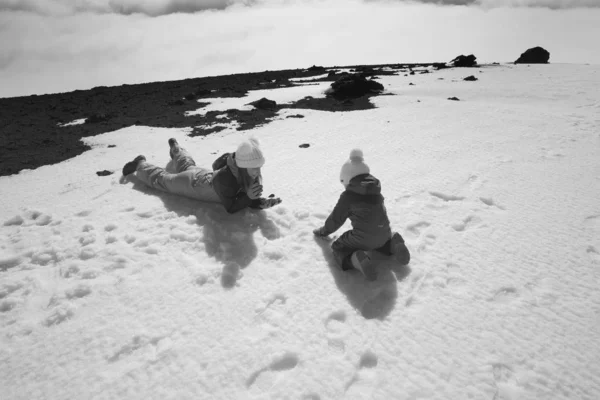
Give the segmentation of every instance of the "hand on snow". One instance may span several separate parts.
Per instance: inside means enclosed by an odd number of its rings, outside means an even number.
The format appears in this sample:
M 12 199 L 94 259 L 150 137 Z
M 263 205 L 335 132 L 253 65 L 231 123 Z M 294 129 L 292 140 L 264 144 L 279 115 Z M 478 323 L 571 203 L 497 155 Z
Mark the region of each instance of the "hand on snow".
M 326 237 L 327 235 L 326 233 L 325 235 L 324 229 L 325 228 L 321 227 L 314 230 L 313 231 L 314 235 L 320 237 Z
M 270 208 L 281 203 L 283 201 L 279 198 L 261 198 L 259 202 L 259 208 L 264 209 Z

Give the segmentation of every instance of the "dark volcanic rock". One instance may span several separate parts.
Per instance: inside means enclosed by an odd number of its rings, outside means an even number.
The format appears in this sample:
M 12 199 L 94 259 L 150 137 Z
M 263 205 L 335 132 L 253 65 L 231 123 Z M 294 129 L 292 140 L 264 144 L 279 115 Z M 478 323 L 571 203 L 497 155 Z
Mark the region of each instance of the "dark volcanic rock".
M 331 84 L 331 87 L 326 91 L 326 95 L 340 100 L 359 97 L 371 94 L 377 94 L 385 89 L 383 85 L 378 82 L 371 80 L 367 80 L 365 77 L 358 74 L 349 75 L 343 76 Z
M 301 148 L 306 148 L 310 147 L 310 144 L 305 143 L 298 146 Z
M 550 54 L 548 51 L 539 46 L 537 47 L 531 48 L 522 53 L 520 57 L 513 64 L 540 64 L 540 63 L 544 64 L 549 62 Z
M 277 108 L 277 104 L 275 101 L 265 98 L 260 98 L 262 99 L 252 102 L 248 104 L 251 105 L 258 109 L 263 110 L 273 110 Z
M 102 113 L 98 113 L 92 115 L 86 119 L 85 123 L 88 124 L 92 124 L 96 123 L 105 122 L 109 120 L 110 116 L 106 114 Z
M 206 96 L 211 94 L 211 90 L 206 89 L 202 89 L 198 88 L 194 93 L 195 95 L 199 97 Z
M 458 56 L 449 63 L 455 67 L 473 67 L 477 65 L 476 62 L 476 57 L 472 54 L 468 56 L 462 55 Z
M 95 173 L 99 176 L 107 176 L 113 174 L 113 172 L 106 170 L 102 170 L 104 171 L 98 171 Z
M 227 115 L 227 123 L 236 122 L 239 130 L 249 130 L 276 120 L 277 113 L 282 109 L 293 109 L 297 111 L 307 109 L 331 112 L 348 112 L 375 108 L 368 98 L 384 89 L 380 83 L 363 77 L 357 85 L 344 86 L 340 88 L 341 98 L 336 98 L 333 89 L 330 96 L 315 98 L 306 97 L 295 102 L 279 104 L 273 109 L 210 111 L 202 115 L 186 113 L 206 106 L 211 99 L 219 97 L 240 98 L 245 96 L 252 90 L 274 89 L 284 86 L 299 86 L 290 78 L 317 76 L 327 71 L 354 68 L 364 72 L 370 70 L 356 65 L 350 66 L 314 67 L 308 72 L 306 68 L 195 78 L 175 81 L 128 84 L 110 87 L 98 87 L 88 90 L 76 90 L 71 92 L 6 98 L 0 98 L 0 176 L 11 175 L 25 169 L 34 169 L 44 165 L 56 164 L 77 156 L 90 149 L 81 139 L 136 125 L 161 128 L 192 128 L 190 136 L 207 135 L 224 129 L 223 113 Z M 398 63 L 370 67 L 380 75 L 391 75 L 398 74 L 390 66 L 399 67 Z M 333 82 L 351 74 L 339 73 L 331 77 L 318 80 Z M 64 126 L 65 122 L 86 118 L 86 123 Z M 432 66 L 428 64 L 403 64 L 402 68 Z M 351 101 L 345 102 L 344 95 L 350 95 Z M 191 93 L 196 97 L 192 100 L 184 100 L 185 96 L 192 98 Z M 354 89 L 364 86 L 362 91 Z
M 465 81 L 476 81 L 479 79 L 472 75 L 470 76 L 468 76 L 462 79 Z
M 185 105 L 185 101 L 181 99 L 177 99 L 169 102 L 168 105 L 173 106 L 181 106 Z
M 449 97 L 448 100 L 456 101 L 460 101 L 460 99 L 456 97 Z
M 310 67 L 306 70 L 311 71 L 321 71 L 326 69 L 322 66 L 318 66 L 314 65 Z

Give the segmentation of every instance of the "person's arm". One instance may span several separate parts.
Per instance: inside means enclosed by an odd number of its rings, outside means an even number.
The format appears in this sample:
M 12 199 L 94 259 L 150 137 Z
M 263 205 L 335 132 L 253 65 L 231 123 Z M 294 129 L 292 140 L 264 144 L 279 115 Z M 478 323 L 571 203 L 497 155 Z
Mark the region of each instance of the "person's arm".
M 230 213 L 234 213 L 248 207 L 253 204 L 253 201 L 248 197 L 246 193 L 240 190 L 240 186 L 235 178 L 228 169 L 221 169 L 213 176 L 213 187 L 218 195 L 227 212 Z
M 327 219 L 323 227 L 319 229 L 320 236 L 327 236 L 333 233 L 339 229 L 345 222 L 349 215 L 349 202 L 347 197 L 344 192 L 340 197 L 336 205 L 331 213 Z

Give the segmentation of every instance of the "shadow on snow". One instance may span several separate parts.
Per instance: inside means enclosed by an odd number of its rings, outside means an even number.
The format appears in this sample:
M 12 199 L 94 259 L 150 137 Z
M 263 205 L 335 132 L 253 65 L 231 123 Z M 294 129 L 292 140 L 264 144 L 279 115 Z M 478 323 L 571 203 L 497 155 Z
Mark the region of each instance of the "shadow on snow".
M 358 310 L 365 319 L 378 319 L 382 320 L 390 314 L 394 307 L 398 296 L 397 281 L 402 281 L 410 274 L 411 270 L 409 266 L 402 266 L 388 257 L 376 252 L 372 252 L 372 260 L 377 266 L 378 278 L 370 283 L 358 270 L 342 271 L 335 260 L 331 248 L 332 239 L 314 237 L 315 241 L 321 248 L 338 288 L 347 298 L 352 307 Z
M 132 175 L 122 179 L 123 182 L 129 181 L 133 183 L 133 188 L 143 193 L 159 197 L 167 210 L 175 213 L 180 217 L 196 216 L 195 222 L 203 231 L 202 239 L 207 254 L 223 264 L 221 283 L 224 288 L 230 288 L 236 285 L 240 270 L 248 266 L 256 257 L 258 253 L 257 247 L 254 241 L 254 234 L 258 229 L 263 236 L 269 240 L 277 239 L 280 235 L 279 229 L 268 217 L 265 211 L 260 210 L 243 210 L 234 214 L 229 214 L 221 204 L 204 202 L 160 191 L 149 187 Z

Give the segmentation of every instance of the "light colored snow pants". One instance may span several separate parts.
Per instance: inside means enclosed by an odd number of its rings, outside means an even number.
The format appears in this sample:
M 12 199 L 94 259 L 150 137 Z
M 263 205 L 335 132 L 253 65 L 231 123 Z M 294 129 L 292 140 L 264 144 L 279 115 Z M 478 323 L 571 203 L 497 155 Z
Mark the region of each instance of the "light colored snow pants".
M 212 186 L 213 171 L 201 167 L 197 167 L 193 159 L 185 149 L 180 148 L 180 151 L 174 155 L 173 162 L 175 166 L 175 173 L 171 173 L 160 167 L 158 167 L 147 162 L 141 162 L 138 166 L 135 176 L 147 185 L 151 187 L 168 193 L 175 194 L 202 201 L 209 202 L 221 202 L 219 197 Z

